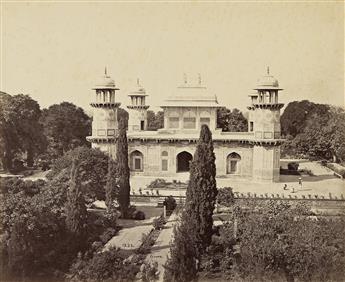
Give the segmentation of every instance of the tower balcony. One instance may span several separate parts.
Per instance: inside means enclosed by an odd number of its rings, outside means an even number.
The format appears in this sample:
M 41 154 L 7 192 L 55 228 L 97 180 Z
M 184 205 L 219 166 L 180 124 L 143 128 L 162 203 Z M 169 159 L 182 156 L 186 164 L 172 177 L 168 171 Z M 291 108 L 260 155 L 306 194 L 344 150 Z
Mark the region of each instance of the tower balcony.
M 88 142 L 93 143 L 115 143 L 117 139 L 117 137 L 113 136 L 87 136 L 86 139 Z
M 249 110 L 254 110 L 255 108 L 262 109 L 279 109 L 283 108 L 284 104 L 285 103 L 253 103 L 252 105 L 247 107 Z
M 89 104 L 92 106 L 90 107 L 99 108 L 107 108 L 111 109 L 114 108 L 118 108 L 121 104 L 122 103 L 110 102 L 93 102 Z
M 149 107 L 149 105 L 128 105 L 127 108 L 130 109 L 142 109 L 147 110 Z

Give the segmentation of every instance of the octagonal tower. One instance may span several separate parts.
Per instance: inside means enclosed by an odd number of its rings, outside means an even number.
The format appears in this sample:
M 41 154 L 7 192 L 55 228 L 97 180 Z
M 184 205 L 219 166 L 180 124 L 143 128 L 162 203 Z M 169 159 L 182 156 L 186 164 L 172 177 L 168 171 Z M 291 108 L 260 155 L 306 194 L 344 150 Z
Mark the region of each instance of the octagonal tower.
M 116 152 L 116 141 L 118 133 L 118 129 L 117 110 L 121 103 L 116 102 L 116 91 L 120 89 L 116 87 L 115 82 L 107 73 L 107 69 L 105 69 L 104 75 L 101 79 L 96 85 L 93 89 L 95 92 L 93 102 L 89 103 L 93 109 L 92 136 L 87 137 L 87 140 L 92 143 L 92 148 L 97 148 L 115 158 Z

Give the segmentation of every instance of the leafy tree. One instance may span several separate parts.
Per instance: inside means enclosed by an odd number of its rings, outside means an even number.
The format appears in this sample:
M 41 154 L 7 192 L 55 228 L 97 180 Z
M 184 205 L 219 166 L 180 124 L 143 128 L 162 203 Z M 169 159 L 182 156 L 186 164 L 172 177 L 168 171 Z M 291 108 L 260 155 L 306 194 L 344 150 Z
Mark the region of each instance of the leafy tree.
M 117 152 L 116 156 L 118 179 L 119 192 L 118 195 L 118 201 L 122 217 L 125 218 L 127 217 L 127 213 L 130 203 L 130 181 L 129 183 L 130 173 L 128 163 L 128 145 L 127 141 L 126 130 L 122 121 L 120 124 L 119 134 L 117 142 Z
M 191 219 L 186 211 L 184 211 L 181 217 L 181 220 L 179 224 L 175 225 L 174 230 L 174 240 L 170 247 L 170 257 L 167 262 L 165 266 L 164 281 L 171 282 L 182 282 L 197 281 L 197 273 L 198 257 L 196 248 L 194 240 L 195 239 L 193 225 Z
M 33 166 L 34 162 L 34 158 L 40 153 L 45 150 L 46 142 L 45 136 L 43 134 L 42 127 L 39 121 L 41 115 L 41 111 L 38 103 L 27 95 L 20 94 L 13 96 L 12 101 L 12 109 L 15 113 L 16 121 L 16 129 L 18 133 L 19 139 L 22 146 L 22 151 L 26 153 L 27 157 L 27 166 Z
M 236 108 L 234 108 L 231 112 L 231 110 L 224 107 L 217 110 L 217 127 L 222 129 L 222 131 L 231 132 L 244 132 L 248 131 L 248 124 L 247 120 L 244 116 L 241 111 Z
M 303 100 L 301 101 L 294 101 L 289 103 L 285 109 L 280 119 L 281 123 L 281 128 L 283 135 L 290 135 L 293 137 L 297 136 L 299 133 L 303 133 L 308 121 L 314 114 L 321 115 L 328 112 L 329 106 L 327 105 L 314 103 L 307 100 Z
M 85 137 L 91 134 L 91 121 L 90 117 L 86 115 L 84 111 L 80 108 L 71 103 L 63 102 L 62 103 L 53 105 L 48 108 L 43 110 L 41 119 L 40 120 L 43 126 L 44 133 L 47 137 L 48 141 L 48 153 L 54 158 L 61 156 L 67 151 L 82 145 L 90 146 Z
M 67 201 L 65 211 L 66 209 L 66 226 L 69 231 L 76 240 L 80 240 L 83 236 L 86 228 L 87 216 L 87 212 L 84 197 L 82 193 L 80 176 L 79 171 L 79 164 L 77 160 L 73 160 L 71 172 L 71 176 L 69 189 L 67 195 Z
M 159 111 L 156 113 L 150 110 L 148 111 L 147 112 L 147 119 L 148 125 L 147 129 L 150 130 L 157 130 L 164 127 L 164 115 L 163 111 Z
M 11 96 L 5 93 L 1 92 L 0 97 L 0 146 L 2 153 L 0 157 L 5 170 L 12 170 L 12 163 L 16 154 L 20 155 L 26 154 L 27 165 L 32 166 L 34 162 L 34 159 L 39 153 L 45 149 L 46 141 L 39 123 L 39 119 L 41 115 L 41 111 L 38 103 L 27 95 L 20 94 L 20 95 Z
M 81 180 L 83 192 L 85 199 L 88 203 L 98 200 L 105 200 L 105 187 L 107 179 L 109 157 L 98 149 L 93 149 L 86 147 L 79 147 L 69 151 L 63 156 L 54 161 L 51 170 L 47 175 L 47 177 L 54 186 L 60 186 L 62 190 L 67 190 L 69 179 L 70 181 L 72 162 L 74 158 L 79 162 L 79 172 Z
M 186 194 L 186 208 L 196 232 L 195 243 L 200 254 L 204 251 L 211 241 L 212 233 L 213 219 L 212 217 L 217 195 L 216 181 L 215 178 L 216 174 L 215 157 L 212 139 L 212 135 L 207 125 L 203 125 L 201 129 L 200 136 L 190 169 L 190 178 Z
M 330 107 L 328 111 L 321 114 L 314 114 L 307 120 L 304 132 L 297 135 L 293 141 L 293 145 L 298 153 L 304 154 L 310 157 L 318 158 L 331 159 L 335 162 L 343 162 L 345 159 L 345 147 L 344 143 L 345 137 L 345 126 L 344 122 L 345 118 L 345 112 L 343 108 Z

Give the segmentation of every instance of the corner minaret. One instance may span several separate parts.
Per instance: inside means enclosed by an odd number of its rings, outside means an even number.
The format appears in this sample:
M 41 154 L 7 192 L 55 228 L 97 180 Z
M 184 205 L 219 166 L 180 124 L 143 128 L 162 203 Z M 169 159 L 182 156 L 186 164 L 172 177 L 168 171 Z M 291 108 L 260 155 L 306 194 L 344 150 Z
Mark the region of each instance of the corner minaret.
M 278 80 L 271 75 L 267 67 L 267 74 L 260 78 L 253 94 L 249 95 L 251 98 L 251 104 L 248 108 L 249 110 L 248 131 L 253 133 L 254 151 L 253 156 L 253 177 L 258 180 L 279 181 L 279 175 L 280 145 L 283 140 L 281 139 L 280 110 L 284 105 L 278 101 L 279 90 L 280 91 L 284 89 L 279 88 Z
M 149 106 L 145 104 L 146 97 L 147 95 L 145 90 L 140 83 L 138 78 L 137 83 L 137 85 L 134 90 L 135 91 L 130 92 L 129 96 L 131 101 L 130 105 L 127 106 L 128 110 L 129 117 L 128 120 L 128 132 L 148 130 L 147 129 L 147 110 Z
M 104 75 L 100 80 L 93 89 L 95 91 L 95 95 L 93 100 L 90 104 L 93 109 L 92 136 L 87 137 L 87 140 L 92 143 L 92 148 L 97 148 L 115 158 L 116 150 L 116 139 L 118 130 L 117 110 L 121 103 L 116 102 L 116 91 L 120 89 L 116 87 L 115 82 L 107 73 L 106 67 Z

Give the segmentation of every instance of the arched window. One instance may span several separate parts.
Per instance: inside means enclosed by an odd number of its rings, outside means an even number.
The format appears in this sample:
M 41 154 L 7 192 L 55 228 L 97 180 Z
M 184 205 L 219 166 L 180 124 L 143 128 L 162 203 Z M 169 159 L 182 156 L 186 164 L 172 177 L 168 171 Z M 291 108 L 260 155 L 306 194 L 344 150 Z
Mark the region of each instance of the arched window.
M 230 153 L 227 157 L 227 174 L 234 174 L 238 173 L 239 167 L 239 163 L 241 159 L 240 155 L 234 152 L 232 153 Z
M 143 171 L 143 155 L 140 151 L 136 150 L 130 154 L 130 169 L 133 171 Z
M 167 151 L 163 151 L 161 154 L 161 170 L 164 171 L 168 171 L 168 153 Z
M 190 168 L 190 162 L 192 161 L 192 157 L 193 158 L 191 154 L 185 151 L 183 151 L 177 155 L 177 172 L 188 172 Z

